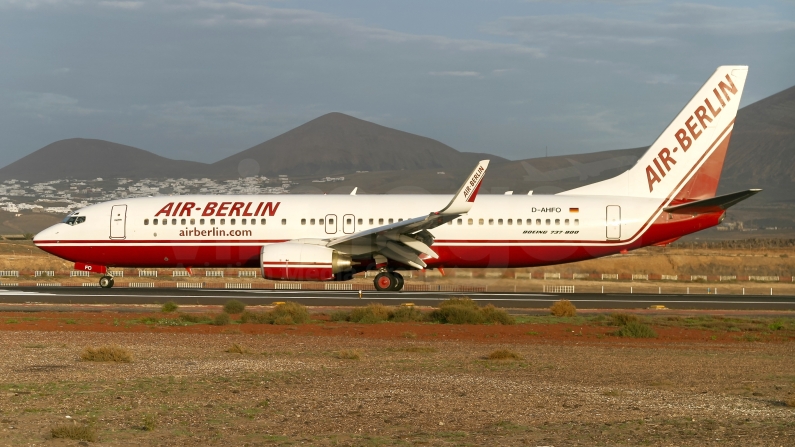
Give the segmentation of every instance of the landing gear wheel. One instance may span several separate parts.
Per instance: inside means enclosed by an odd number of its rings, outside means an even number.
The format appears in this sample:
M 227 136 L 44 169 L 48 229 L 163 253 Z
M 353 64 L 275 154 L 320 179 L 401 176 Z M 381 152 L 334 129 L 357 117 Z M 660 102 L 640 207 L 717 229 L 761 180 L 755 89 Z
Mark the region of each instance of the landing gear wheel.
M 396 282 L 395 286 L 393 290 L 397 291 L 401 291 L 404 286 L 404 279 L 402 275 L 396 272 L 392 272 L 393 276 L 396 278 Z
M 102 288 L 112 288 L 114 284 L 114 280 L 112 277 L 108 276 L 104 276 L 100 278 L 99 283 Z
M 397 278 L 390 272 L 379 272 L 374 279 L 374 286 L 377 291 L 388 291 L 395 290 L 397 283 Z

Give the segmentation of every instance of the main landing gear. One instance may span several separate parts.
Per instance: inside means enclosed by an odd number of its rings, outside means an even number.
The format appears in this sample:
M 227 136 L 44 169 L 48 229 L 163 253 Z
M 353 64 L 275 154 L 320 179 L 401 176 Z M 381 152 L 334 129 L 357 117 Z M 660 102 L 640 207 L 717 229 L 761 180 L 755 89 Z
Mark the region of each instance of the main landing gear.
M 404 279 L 398 272 L 382 271 L 374 277 L 374 286 L 377 291 L 401 291 L 404 285 Z
M 103 288 L 108 288 L 106 289 L 112 288 L 114 284 L 114 280 L 113 277 L 109 276 L 105 275 L 107 276 L 102 276 L 99 281 L 99 285 Z

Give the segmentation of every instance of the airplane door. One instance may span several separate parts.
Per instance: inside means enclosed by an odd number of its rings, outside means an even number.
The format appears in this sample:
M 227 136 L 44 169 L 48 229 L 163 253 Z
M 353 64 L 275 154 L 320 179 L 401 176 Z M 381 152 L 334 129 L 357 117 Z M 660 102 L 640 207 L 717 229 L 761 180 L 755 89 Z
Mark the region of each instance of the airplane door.
M 334 234 L 337 232 L 337 228 L 336 215 L 328 214 L 330 215 L 326 215 L 325 222 L 325 229 L 327 234 Z
M 110 239 L 124 239 L 126 236 L 126 217 L 127 205 L 114 205 L 111 210 L 110 229 Z
M 614 205 L 608 205 L 606 208 L 606 236 L 607 240 L 619 240 L 621 236 L 621 213 L 620 206 Z
M 347 214 L 343 216 L 343 232 L 346 234 L 351 234 L 355 232 L 355 216 L 351 214 Z

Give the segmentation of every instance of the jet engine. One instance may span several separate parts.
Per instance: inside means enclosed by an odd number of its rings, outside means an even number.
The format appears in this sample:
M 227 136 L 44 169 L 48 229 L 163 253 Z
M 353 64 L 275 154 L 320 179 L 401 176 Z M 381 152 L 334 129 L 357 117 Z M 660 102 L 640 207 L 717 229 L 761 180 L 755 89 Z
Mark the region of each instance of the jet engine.
M 263 278 L 277 280 L 310 281 L 327 281 L 334 280 L 340 276 L 337 275 L 353 271 L 351 256 L 324 246 L 298 243 L 285 242 L 262 246 L 260 258 Z

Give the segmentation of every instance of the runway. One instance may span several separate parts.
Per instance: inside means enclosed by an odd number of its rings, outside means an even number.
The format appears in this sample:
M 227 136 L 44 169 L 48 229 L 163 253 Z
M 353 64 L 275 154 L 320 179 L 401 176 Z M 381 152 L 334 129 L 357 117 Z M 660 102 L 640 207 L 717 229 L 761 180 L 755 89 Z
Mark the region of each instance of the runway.
M 250 305 L 267 305 L 281 301 L 293 301 L 310 306 L 359 306 L 374 302 L 390 305 L 397 305 L 409 302 L 419 306 L 435 306 L 442 301 L 452 297 L 465 295 L 483 305 L 490 304 L 504 308 L 541 309 L 546 308 L 559 299 L 568 299 L 581 309 L 630 309 L 647 308 L 654 305 L 663 305 L 670 309 L 743 310 L 795 310 L 795 296 L 745 295 L 646 294 L 554 293 L 517 293 L 405 292 L 364 292 L 361 299 L 356 291 L 221 290 L 205 289 L 132 289 L 122 288 L 112 289 L 61 287 L 0 288 L 0 304 L 40 303 L 59 304 L 160 304 L 170 300 L 183 305 L 192 304 L 213 305 L 236 299 Z

